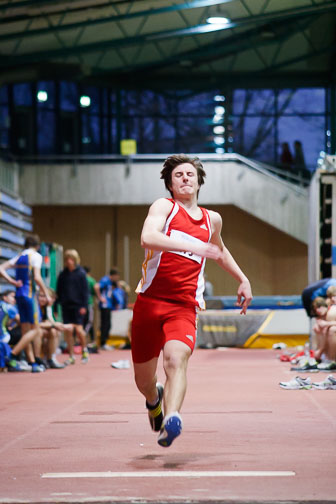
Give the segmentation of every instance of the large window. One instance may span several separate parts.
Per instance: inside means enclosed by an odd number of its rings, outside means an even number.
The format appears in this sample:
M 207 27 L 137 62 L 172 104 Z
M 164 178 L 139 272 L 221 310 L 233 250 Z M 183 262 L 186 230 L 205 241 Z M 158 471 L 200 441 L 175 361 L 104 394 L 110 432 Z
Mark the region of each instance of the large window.
M 326 108 L 326 93 L 324 88 L 300 88 L 300 89 L 264 90 L 258 90 L 238 89 L 234 91 L 232 103 L 233 141 L 234 151 L 252 158 L 268 163 L 281 166 L 283 145 L 288 143 L 289 155 L 292 160 L 291 166 L 295 169 L 298 145 L 302 149 L 304 162 L 302 162 L 302 153 L 300 164 L 301 168 L 311 171 L 315 170 L 320 151 L 326 148 L 327 113 Z
M 57 154 L 119 154 L 121 139 L 136 139 L 138 153 L 160 153 L 165 154 L 173 152 L 201 153 L 214 152 L 220 153 L 235 152 L 272 165 L 282 166 L 284 145 L 288 145 L 289 157 L 295 160 L 297 146 L 300 147 L 305 169 L 314 170 L 320 151 L 331 149 L 331 137 L 336 132 L 331 132 L 330 89 L 320 88 L 274 89 L 226 89 L 226 93 L 218 89 L 199 92 L 188 90 L 120 90 L 81 85 L 68 81 L 39 81 L 35 83 L 24 83 L 0 87 L 0 149 L 10 148 L 14 153 Z M 15 134 L 10 134 L 11 127 Z

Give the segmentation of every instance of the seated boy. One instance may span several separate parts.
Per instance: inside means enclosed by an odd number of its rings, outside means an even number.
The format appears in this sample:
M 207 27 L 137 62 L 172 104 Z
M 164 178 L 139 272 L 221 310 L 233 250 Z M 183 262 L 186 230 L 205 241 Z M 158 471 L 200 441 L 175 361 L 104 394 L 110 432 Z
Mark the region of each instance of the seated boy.
M 56 350 L 58 346 L 58 332 L 68 332 L 72 333 L 73 329 L 73 324 L 63 324 L 54 320 L 52 308 L 48 303 L 47 297 L 45 295 L 41 290 L 38 295 L 39 308 L 40 312 L 40 321 L 39 326 L 41 330 L 39 337 L 34 340 L 34 348 L 35 358 L 38 363 L 48 368 L 57 369 L 61 369 L 65 367 L 64 365 L 59 363 L 56 358 Z M 48 289 L 50 297 L 54 302 L 55 299 L 55 293 L 52 289 Z M 43 347 L 45 347 L 46 360 L 43 359 L 42 354 Z

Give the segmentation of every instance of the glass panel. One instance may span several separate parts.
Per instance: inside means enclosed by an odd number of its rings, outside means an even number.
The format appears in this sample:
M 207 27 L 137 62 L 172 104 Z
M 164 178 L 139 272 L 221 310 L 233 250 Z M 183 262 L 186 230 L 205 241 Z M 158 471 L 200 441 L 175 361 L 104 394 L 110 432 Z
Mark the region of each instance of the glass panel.
M 110 121 L 111 141 L 112 150 L 111 153 L 116 153 L 116 154 L 120 152 L 120 147 L 121 146 L 117 145 L 117 122 L 115 118 L 114 118 Z
M 139 118 L 133 117 L 127 117 L 122 121 L 121 130 L 121 139 L 134 139 L 138 141 L 139 141 Z
M 278 113 L 281 114 L 325 113 L 325 88 L 303 88 L 301 89 L 287 89 L 279 90 L 278 99 Z
M 20 83 L 22 84 L 17 84 L 13 85 L 13 95 L 14 105 L 17 106 L 28 106 L 32 105 L 32 94 L 31 85 L 28 83 Z
M 294 142 L 297 141 L 301 142 L 303 151 L 304 163 L 307 169 L 311 171 L 315 170 L 320 151 L 325 149 L 325 116 L 305 116 L 303 117 L 281 117 L 278 122 L 279 152 L 282 142 L 288 142 L 293 156 L 295 160 Z M 302 162 L 297 164 L 302 164 Z
M 99 89 L 95 87 L 91 86 L 86 86 L 81 89 L 81 95 L 89 96 L 91 101 L 89 106 L 86 110 L 91 113 L 99 113 L 100 107 L 100 102 Z
M 254 90 L 236 89 L 233 94 L 233 99 L 232 110 L 233 114 L 255 114 L 259 115 L 261 114 L 270 115 L 274 114 L 275 96 L 273 90 L 264 89 L 258 90 Z
M 274 119 L 267 117 L 246 117 L 242 116 L 233 118 L 233 147 L 234 151 L 244 156 L 269 163 L 274 165 Z
M 38 125 L 37 132 L 37 138 L 38 154 L 51 154 L 55 152 L 55 114 L 53 111 L 45 110 L 38 110 L 37 115 L 37 121 Z
M 84 114 L 82 118 L 82 136 L 81 140 L 83 153 L 92 154 L 100 152 L 100 125 L 99 116 L 92 116 L 88 114 Z
M 108 115 L 109 114 L 108 97 L 108 90 L 105 88 L 101 90 L 102 96 L 102 109 L 101 113 L 104 115 Z
M 8 102 L 8 86 L 1 86 L 0 89 L 0 104 L 7 104 Z
M 220 106 L 225 107 L 225 102 L 215 102 L 214 97 L 219 94 L 215 91 L 211 92 L 207 92 L 190 96 L 179 100 L 178 106 L 178 110 L 180 115 L 194 115 L 198 116 L 200 115 L 204 115 L 208 116 L 214 113 L 215 106 Z
M 207 120 L 203 118 L 188 118 L 178 117 L 178 132 L 177 147 L 179 151 L 184 152 L 191 153 L 210 152 L 214 152 L 214 146 L 211 140 L 213 137 L 212 128 L 210 124 L 210 118 Z
M 102 152 L 106 154 L 109 153 L 109 129 L 108 127 L 109 121 L 107 117 L 104 117 L 102 121 L 103 122 L 102 139 Z
M 36 87 L 38 108 L 55 108 L 55 83 L 52 81 L 38 81 Z M 41 92 L 41 94 L 38 93 Z
M 116 110 L 117 94 L 115 91 L 111 91 L 110 94 L 111 113 L 113 115 L 117 114 L 116 113 Z
M 77 85 L 74 83 L 66 81 L 60 81 L 60 106 L 61 110 L 74 111 L 78 110 L 78 92 Z
M 9 146 L 9 135 L 8 131 L 4 130 L 0 130 L 0 149 L 7 149 Z
M 9 128 L 9 111 L 7 106 L 0 106 L 0 128 L 5 128 L 5 129 Z

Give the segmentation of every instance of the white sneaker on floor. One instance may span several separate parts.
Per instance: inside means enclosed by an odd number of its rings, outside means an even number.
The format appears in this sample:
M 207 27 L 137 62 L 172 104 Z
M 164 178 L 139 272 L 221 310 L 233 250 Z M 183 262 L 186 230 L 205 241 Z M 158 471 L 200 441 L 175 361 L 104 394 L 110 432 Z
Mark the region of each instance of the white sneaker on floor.
M 336 362 L 330 361 L 326 361 L 319 363 L 317 366 L 318 369 L 322 371 L 336 370 Z
M 115 347 L 111 345 L 106 344 L 104 345 L 103 345 L 102 349 L 109 351 L 115 350 Z
M 118 361 L 110 363 L 112 368 L 121 369 L 129 369 L 130 367 L 130 361 L 128 360 L 120 360 Z
M 320 382 L 318 382 L 312 383 L 312 387 L 315 389 L 326 390 L 336 390 L 336 379 L 333 375 L 329 375 L 326 379 Z
M 298 376 L 287 382 L 280 382 L 279 384 L 281 388 L 291 390 L 307 389 L 311 389 L 312 387 L 311 380 L 308 376 L 308 378 L 303 378 L 299 376 Z

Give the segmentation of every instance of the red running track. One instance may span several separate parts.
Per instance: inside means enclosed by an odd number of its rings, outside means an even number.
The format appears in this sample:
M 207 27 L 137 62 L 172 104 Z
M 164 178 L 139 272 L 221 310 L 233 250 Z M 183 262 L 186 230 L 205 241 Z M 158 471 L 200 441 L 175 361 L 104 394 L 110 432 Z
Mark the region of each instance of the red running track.
M 280 363 L 273 350 L 221 349 L 217 350 L 196 350 L 190 361 L 188 390 L 182 413 L 184 424 L 183 433 L 169 449 L 157 446 L 155 433 L 150 430 L 142 398 L 134 386 L 132 369 L 111 369 L 111 361 L 130 358 L 129 351 L 105 352 L 93 356 L 87 365 L 77 364 L 63 370 L 50 370 L 43 374 L 0 374 L 0 503 L 102 502 L 289 502 L 335 502 L 336 494 L 335 464 L 336 460 L 336 391 L 307 390 L 291 391 L 280 389 L 278 382 L 294 377 L 287 363 Z M 314 381 L 325 379 L 327 373 L 311 374 Z M 159 378 L 164 379 L 161 368 Z

